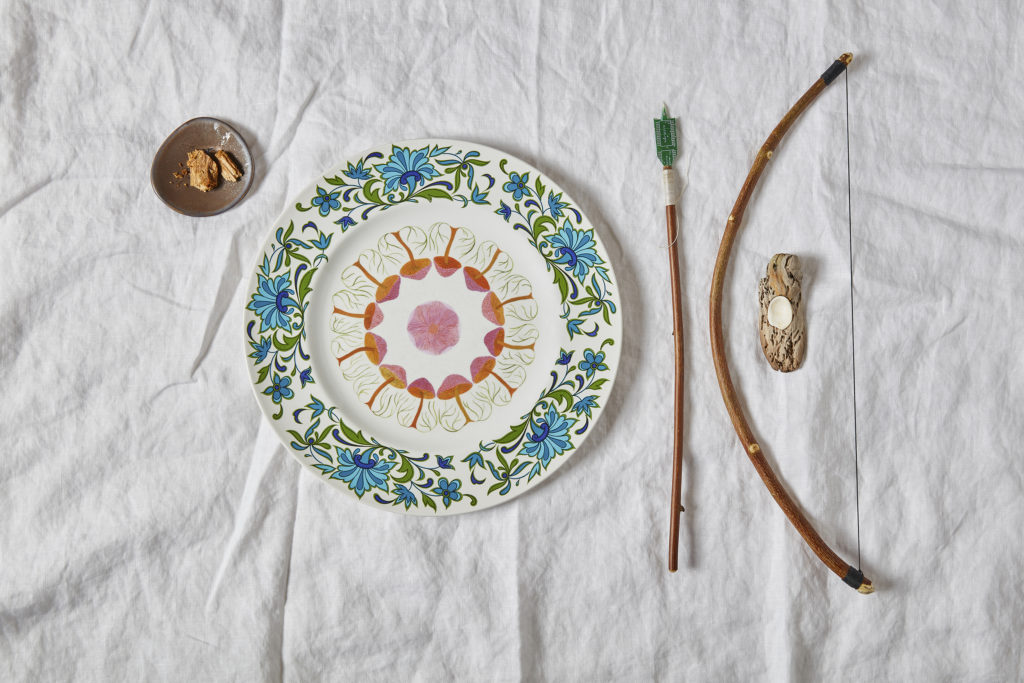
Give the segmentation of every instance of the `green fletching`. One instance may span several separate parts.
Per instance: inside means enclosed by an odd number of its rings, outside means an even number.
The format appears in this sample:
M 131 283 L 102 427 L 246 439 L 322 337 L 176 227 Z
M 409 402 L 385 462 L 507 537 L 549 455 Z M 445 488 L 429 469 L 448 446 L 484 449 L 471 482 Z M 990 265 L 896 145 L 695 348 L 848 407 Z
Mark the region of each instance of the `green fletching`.
M 657 154 L 663 166 L 672 166 L 678 154 L 677 147 L 677 131 L 676 118 L 669 118 L 667 107 L 664 107 L 661 119 L 654 119 L 654 124 Z

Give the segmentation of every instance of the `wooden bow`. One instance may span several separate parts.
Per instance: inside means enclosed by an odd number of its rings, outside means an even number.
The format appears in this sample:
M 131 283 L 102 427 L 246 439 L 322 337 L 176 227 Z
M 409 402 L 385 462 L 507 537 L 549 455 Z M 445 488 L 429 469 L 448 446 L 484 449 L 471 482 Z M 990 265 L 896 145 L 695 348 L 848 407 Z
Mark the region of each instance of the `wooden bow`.
M 725 277 L 732 248 L 746 207 L 758 181 L 782 138 L 797 119 L 829 84 L 843 72 L 852 60 L 851 53 L 845 53 L 812 85 L 784 116 L 768 137 L 760 149 L 728 218 L 715 265 L 710 296 L 710 324 L 712 352 L 722 396 L 734 427 L 749 458 L 771 494 L 796 529 L 821 561 L 848 584 L 862 593 L 872 593 L 875 587 L 862 573 L 840 558 L 822 539 L 784 488 L 766 459 L 746 419 L 730 374 L 725 352 L 725 343 L 722 324 L 722 295 Z

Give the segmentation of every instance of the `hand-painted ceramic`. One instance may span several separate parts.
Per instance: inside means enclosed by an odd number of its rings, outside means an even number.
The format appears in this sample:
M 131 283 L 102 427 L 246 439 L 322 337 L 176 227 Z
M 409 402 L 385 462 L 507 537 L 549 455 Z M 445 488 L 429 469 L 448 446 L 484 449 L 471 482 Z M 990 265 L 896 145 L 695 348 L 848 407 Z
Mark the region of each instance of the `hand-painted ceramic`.
M 240 203 L 251 187 L 253 180 L 253 160 L 249 148 L 239 132 L 224 121 L 209 117 L 198 117 L 185 122 L 169 135 L 155 154 L 151 169 L 151 184 L 159 198 L 172 209 L 185 215 L 197 217 L 213 216 L 224 212 Z M 229 182 L 221 178 L 216 188 L 207 192 L 202 192 L 188 185 L 188 178 L 179 179 L 173 175 L 181 171 L 189 152 L 195 149 L 213 150 L 222 149 L 231 155 L 242 171 L 242 177 L 235 182 Z
M 556 470 L 581 445 L 605 404 L 613 383 L 621 337 L 621 316 L 612 266 L 590 223 L 570 198 L 539 171 L 507 154 L 474 143 L 422 139 L 379 146 L 317 181 L 279 218 L 260 255 L 247 289 L 245 319 L 247 361 L 259 404 L 291 453 L 319 476 L 366 503 L 412 514 L 451 514 L 499 504 L 532 487 Z

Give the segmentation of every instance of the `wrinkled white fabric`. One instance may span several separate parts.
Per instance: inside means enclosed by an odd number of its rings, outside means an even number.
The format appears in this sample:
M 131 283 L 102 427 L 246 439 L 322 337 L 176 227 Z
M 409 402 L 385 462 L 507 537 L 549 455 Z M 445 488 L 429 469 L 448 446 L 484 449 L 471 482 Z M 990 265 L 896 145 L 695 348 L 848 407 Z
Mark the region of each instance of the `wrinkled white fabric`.
M 851 2 L 801 3 L 378 3 L 234 2 L 105 4 L 8 0 L 0 5 L 0 448 L 0 678 L 7 680 L 530 680 L 1013 680 L 1024 666 L 1022 398 L 1024 153 L 1022 8 L 1016 3 Z M 360 505 L 301 470 L 261 419 L 243 363 L 243 283 L 278 212 L 314 177 L 376 142 L 430 136 L 472 140 L 507 150 L 542 169 L 565 188 L 593 220 L 614 262 L 628 334 L 609 408 L 580 452 L 550 480 L 508 505 L 451 519 L 406 518 Z M 841 52 L 856 53 L 849 77 L 860 494 L 861 555 L 878 593 L 860 596 L 820 565 L 774 504 L 739 446 L 720 397 L 708 347 L 707 298 L 720 232 L 757 147 L 790 105 Z M 801 119 L 777 151 L 749 207 L 726 281 L 725 325 L 732 370 L 766 453 L 824 538 L 848 560 L 858 555 L 850 340 L 845 78 L 840 77 Z M 243 204 L 218 218 L 190 219 L 167 210 L 148 185 L 151 156 L 176 125 L 196 115 L 216 115 L 236 124 L 256 153 L 255 185 Z M 686 445 L 681 570 L 667 574 L 672 341 L 661 183 L 651 123 L 665 102 L 680 120 L 681 238 L 686 308 Z M 773 252 L 798 253 L 804 263 L 809 353 L 804 368 L 787 376 L 770 371 L 758 347 L 756 284 Z

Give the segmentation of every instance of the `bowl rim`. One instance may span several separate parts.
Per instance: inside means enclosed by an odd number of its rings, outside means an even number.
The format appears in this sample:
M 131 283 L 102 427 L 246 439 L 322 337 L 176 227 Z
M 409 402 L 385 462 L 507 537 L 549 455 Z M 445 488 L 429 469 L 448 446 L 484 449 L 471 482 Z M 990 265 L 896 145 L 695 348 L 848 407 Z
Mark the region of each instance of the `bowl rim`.
M 207 217 L 221 214 L 236 206 L 246 197 L 252 186 L 253 180 L 254 161 L 247 142 L 234 126 L 221 119 L 208 116 L 199 116 L 188 120 L 176 127 L 164 140 L 154 155 L 151 165 L 150 174 L 151 187 L 159 199 L 171 209 L 180 214 L 193 217 Z M 239 140 L 241 148 L 244 152 L 245 158 L 242 162 L 248 167 L 243 179 L 243 186 L 241 192 L 232 200 L 223 206 L 212 210 L 191 210 L 172 203 L 160 190 L 157 177 L 157 163 L 166 153 L 170 142 L 184 129 L 196 126 L 200 124 L 211 125 L 217 124 L 224 127 Z

